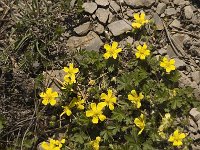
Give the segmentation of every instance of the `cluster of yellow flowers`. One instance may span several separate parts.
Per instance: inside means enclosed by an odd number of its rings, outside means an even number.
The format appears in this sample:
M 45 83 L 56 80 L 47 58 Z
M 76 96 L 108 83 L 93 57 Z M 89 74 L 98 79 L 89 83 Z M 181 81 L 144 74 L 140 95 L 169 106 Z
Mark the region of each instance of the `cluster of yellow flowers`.
M 59 140 L 55 140 L 50 138 L 49 141 L 50 142 L 45 142 L 45 141 L 41 143 L 41 148 L 44 150 L 61 150 L 62 146 L 65 142 L 65 139 Z
M 107 106 L 111 111 L 114 110 L 114 106 L 117 102 L 117 97 L 112 93 L 114 92 L 110 89 L 105 93 L 100 94 L 100 99 L 104 102 L 95 103 L 91 103 L 88 110 L 86 110 L 86 117 L 92 117 L 92 123 L 96 124 L 100 121 L 105 121 L 106 117 L 103 113 L 104 108 Z M 69 116 L 72 114 L 72 108 L 76 106 L 78 110 L 84 110 L 85 106 L 85 100 L 79 96 L 73 98 L 69 105 L 63 106 L 63 112 L 60 116 L 66 115 Z M 64 77 L 63 87 L 71 84 L 76 83 L 76 75 L 79 71 L 79 68 L 74 68 L 74 64 L 70 62 L 69 67 L 64 67 L 63 71 L 67 74 Z M 118 47 L 118 42 L 113 41 L 111 45 L 107 44 L 103 45 L 106 51 L 103 55 L 106 60 L 110 58 L 117 59 L 118 53 L 122 52 L 122 49 Z M 43 99 L 42 102 L 45 105 L 49 104 L 53 106 L 56 104 L 56 99 L 58 96 L 58 92 L 53 92 L 51 88 L 47 88 L 45 92 L 40 93 L 40 97 Z M 141 102 L 144 98 L 143 92 L 137 93 L 134 88 L 128 95 L 128 100 L 133 103 L 135 108 L 139 109 L 141 106 Z M 62 141 L 50 139 L 49 142 L 42 142 L 42 146 L 44 150 L 59 150 L 65 142 L 64 138 Z M 150 51 L 146 43 L 142 45 L 138 45 L 136 48 L 135 56 L 137 59 L 144 60 L 150 55 Z M 139 14 L 137 13 L 133 15 L 135 20 L 132 24 L 133 28 L 139 29 L 150 21 L 145 19 L 145 14 L 143 13 Z M 173 142 L 173 146 L 178 146 L 182 145 L 182 139 L 184 139 L 186 135 L 184 133 L 180 133 L 178 129 L 170 136 L 168 141 Z M 175 70 L 175 63 L 174 59 L 169 59 L 165 56 L 160 63 L 160 66 L 164 68 L 168 74 L 173 70 Z M 171 122 L 170 114 L 166 114 L 162 121 L 160 126 L 158 132 L 161 137 L 166 138 L 165 134 L 163 131 L 169 127 Z M 140 130 L 138 133 L 139 136 L 143 131 L 145 127 L 145 117 L 143 113 L 139 117 L 134 119 L 134 123 Z M 99 150 L 99 145 L 101 138 L 96 136 L 96 140 L 91 141 L 91 144 L 94 150 Z M 95 80 L 91 80 L 88 85 L 95 85 Z

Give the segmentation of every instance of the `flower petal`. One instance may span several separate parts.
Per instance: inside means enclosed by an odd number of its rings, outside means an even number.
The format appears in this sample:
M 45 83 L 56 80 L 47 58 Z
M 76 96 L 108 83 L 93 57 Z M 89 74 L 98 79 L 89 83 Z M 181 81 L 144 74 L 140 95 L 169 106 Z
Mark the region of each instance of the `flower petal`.
M 49 103 L 48 99 L 43 99 L 42 104 L 47 105 Z
M 92 122 L 95 124 L 99 123 L 98 122 L 98 118 L 97 117 L 93 117 Z
M 109 105 L 109 109 L 112 110 L 114 110 L 114 106 L 111 102 Z
M 140 19 L 139 14 L 140 13 L 134 13 L 133 17 L 134 17 L 135 20 L 139 20 Z
M 50 103 L 53 107 L 56 103 L 56 100 L 55 99 L 51 99 L 50 102 Z
M 90 110 L 86 111 L 86 116 L 89 117 L 93 116 L 94 114 L 94 112 Z
M 105 59 L 108 59 L 110 57 L 110 53 L 104 53 L 104 55 L 103 55 Z
M 117 49 L 118 45 L 118 44 L 119 43 L 114 41 L 112 44 L 112 48 L 113 50 Z
M 105 44 L 104 46 L 104 50 L 105 48 L 108 52 L 111 48 L 112 47 L 108 44 Z

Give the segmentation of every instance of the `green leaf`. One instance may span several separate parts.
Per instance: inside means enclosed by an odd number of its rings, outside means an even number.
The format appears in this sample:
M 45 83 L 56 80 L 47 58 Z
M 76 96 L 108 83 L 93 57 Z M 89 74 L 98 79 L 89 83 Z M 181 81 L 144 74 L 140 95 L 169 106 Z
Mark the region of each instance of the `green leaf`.
M 132 74 L 131 75 L 132 79 L 133 78 L 135 85 L 136 86 L 138 86 L 140 82 L 147 78 L 148 76 L 147 72 L 143 69 L 141 68 L 136 68 Z
M 113 120 L 117 120 L 118 122 L 122 122 L 125 118 L 126 120 L 126 115 L 124 113 L 121 109 L 115 109 L 114 108 L 113 113 L 111 117 Z
M 118 78 L 117 82 L 118 84 L 117 89 L 120 90 L 124 90 L 122 89 L 126 90 L 129 90 L 133 88 L 133 81 L 132 74 L 130 73 L 125 73 L 120 77 Z

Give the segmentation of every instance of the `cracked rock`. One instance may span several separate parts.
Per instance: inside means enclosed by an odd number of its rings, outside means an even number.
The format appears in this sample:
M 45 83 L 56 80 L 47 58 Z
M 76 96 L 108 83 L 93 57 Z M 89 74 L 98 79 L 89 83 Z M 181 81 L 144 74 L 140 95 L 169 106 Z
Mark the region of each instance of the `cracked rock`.
M 169 26 L 172 28 L 172 27 L 176 27 L 180 28 L 182 26 L 179 20 L 176 19 L 175 18 Z
M 114 0 L 110 1 L 110 5 L 111 9 L 115 9 L 113 10 L 117 12 L 120 10 L 120 6 L 114 1 L 112 1 Z
M 159 3 L 157 6 L 156 12 L 159 14 L 165 13 L 164 12 L 167 6 L 165 3 Z
M 99 33 L 97 34 L 102 34 L 104 31 L 104 26 L 100 24 L 97 24 L 94 30 L 95 30 L 95 32 Z
M 79 35 L 83 35 L 87 33 L 90 29 L 91 23 L 89 22 L 87 22 L 75 28 L 74 29 L 75 32 Z
M 91 14 L 93 14 L 97 8 L 97 4 L 93 2 L 87 2 L 89 3 L 84 3 L 82 7 L 84 8 L 85 12 L 87 12 Z
M 177 12 L 175 8 L 168 8 L 165 10 L 165 14 L 168 16 L 175 15 Z
M 191 19 L 193 16 L 194 15 L 193 10 L 191 6 L 187 6 L 185 7 L 184 8 L 184 12 L 186 19 Z
M 104 6 L 104 7 L 109 5 L 109 1 L 107 0 L 96 0 L 94 1 L 98 4 L 96 5 L 103 6 Z
M 79 37 L 73 36 L 69 38 L 66 45 L 68 49 L 75 50 L 79 48 L 80 49 L 90 50 L 99 51 L 100 47 L 104 44 L 103 43 L 99 37 L 95 32 L 91 31 L 85 36 Z
M 119 21 L 112 22 L 112 23 L 108 25 L 109 30 L 111 31 L 114 36 L 117 36 L 122 34 L 126 32 L 131 30 L 132 28 L 131 24 L 130 26 L 131 23 L 126 20 L 117 20 Z
M 134 8 L 149 7 L 151 7 L 155 2 L 155 0 L 124 0 L 126 4 Z
M 191 72 L 190 75 L 193 81 L 195 81 L 198 85 L 200 82 L 200 71 L 194 71 L 196 72 Z
M 196 121 L 198 121 L 200 118 L 200 112 L 196 110 L 198 109 L 196 108 L 192 108 L 189 113 L 195 120 Z
M 110 12 L 108 9 L 98 8 L 96 12 L 96 15 L 98 19 L 100 22 L 105 24 L 107 22 Z

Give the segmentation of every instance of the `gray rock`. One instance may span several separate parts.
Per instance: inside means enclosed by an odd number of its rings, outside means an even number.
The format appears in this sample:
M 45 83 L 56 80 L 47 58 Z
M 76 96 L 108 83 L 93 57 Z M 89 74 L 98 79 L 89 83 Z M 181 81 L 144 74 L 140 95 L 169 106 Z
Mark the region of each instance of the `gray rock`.
M 168 4 L 170 3 L 170 0 L 159 0 L 162 2 Z
M 191 125 L 194 129 L 195 128 L 196 131 L 198 127 L 197 125 L 194 121 L 194 120 L 190 118 L 189 121 L 190 127 Z
M 197 133 L 199 131 L 194 128 L 190 126 L 189 125 L 188 130 L 193 133 Z
M 83 35 L 87 33 L 90 29 L 91 23 L 89 22 L 87 22 L 75 28 L 74 29 L 75 32 L 79 35 Z
M 132 44 L 133 42 L 133 38 L 129 36 L 128 36 L 126 40 L 126 41 L 128 44 Z
M 156 12 L 159 14 L 165 13 L 164 12 L 167 6 L 165 3 L 160 3 L 157 5 Z
M 165 14 L 168 16 L 175 15 L 177 12 L 175 8 L 168 8 L 165 10 Z
M 200 82 L 200 71 L 194 71 L 196 72 L 191 72 L 190 75 L 193 81 L 195 81 L 198 85 Z
M 159 17 L 157 13 L 154 13 L 153 16 L 154 21 L 156 26 L 156 30 L 163 30 L 164 28 L 161 18 Z
M 131 30 L 132 28 L 131 23 L 126 20 L 119 20 L 117 21 L 116 21 L 108 25 L 109 30 L 111 31 L 114 36 L 117 36 L 122 34 L 126 32 Z
M 174 3 L 176 5 L 184 5 L 185 4 L 185 0 L 174 0 L 173 4 Z
M 102 34 L 104 31 L 105 30 L 103 25 L 102 25 L 98 23 L 95 28 L 94 31 L 98 33 L 98 34 Z
M 93 2 L 87 2 L 89 3 L 84 3 L 82 7 L 83 7 L 85 12 L 87 12 L 91 14 L 93 14 L 97 8 L 97 4 Z
M 200 120 L 200 112 L 196 109 L 198 108 L 192 108 L 189 113 L 195 120 L 196 121 Z
M 155 2 L 155 0 L 124 0 L 126 4 L 134 8 L 149 7 L 151 7 Z
M 174 19 L 170 25 L 169 25 L 171 28 L 176 27 L 180 28 L 182 26 L 179 20 L 175 19 Z
M 66 45 L 68 49 L 73 50 L 75 50 L 79 48 L 79 49 L 83 49 L 90 50 L 99 51 L 100 47 L 104 44 L 103 43 L 99 37 L 95 32 L 91 31 L 85 36 L 79 37 L 73 36 L 69 38 Z
M 196 147 L 194 144 L 191 144 L 192 148 L 192 150 L 200 150 L 200 146 L 197 145 Z
M 167 45 L 167 54 L 170 58 L 174 57 L 178 57 L 177 56 L 173 49 L 170 45 Z
M 193 10 L 191 6 L 185 6 L 184 8 L 184 12 L 186 19 L 193 19 L 191 18 L 195 15 L 194 14 Z
M 174 58 L 175 62 L 175 65 L 177 69 L 185 68 L 186 67 L 186 63 L 182 60 L 178 58 Z
M 194 140 L 196 140 L 200 139 L 200 134 L 194 134 L 196 133 L 192 134 L 194 133 L 190 133 L 190 137 Z
M 115 9 L 113 10 L 117 12 L 120 10 L 120 6 L 114 1 L 112 1 L 114 0 L 110 1 L 110 5 L 111 9 Z
M 177 34 L 179 33 L 175 34 L 171 37 L 175 40 L 175 44 L 180 47 L 183 48 L 184 47 L 183 43 L 184 43 L 185 38 L 187 38 L 185 34 Z
M 109 1 L 107 0 L 96 0 L 94 1 L 98 4 L 96 5 L 103 6 L 104 6 L 104 7 L 109 5 Z
M 115 14 L 114 16 L 110 11 L 108 22 L 109 23 L 113 22 L 115 18 Z
M 95 11 L 97 12 L 95 13 L 97 17 L 100 22 L 105 24 L 107 22 L 110 12 L 108 9 L 99 8 Z
M 158 53 L 162 55 L 163 55 L 167 54 L 167 50 L 163 48 L 162 48 L 158 50 Z

